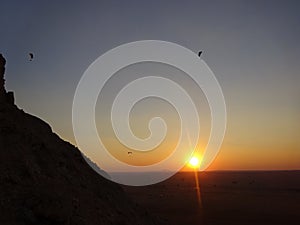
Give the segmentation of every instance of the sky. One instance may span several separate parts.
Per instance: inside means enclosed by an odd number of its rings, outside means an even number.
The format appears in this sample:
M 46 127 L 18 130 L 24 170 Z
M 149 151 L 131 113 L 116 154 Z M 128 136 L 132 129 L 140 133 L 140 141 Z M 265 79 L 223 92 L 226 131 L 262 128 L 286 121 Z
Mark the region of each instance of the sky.
M 196 52 L 203 50 L 202 57 L 212 70 L 219 82 L 224 94 L 227 110 L 227 128 L 223 144 L 218 155 L 208 169 L 213 170 L 273 170 L 300 169 L 300 76 L 299 72 L 300 38 L 300 3 L 295 1 L 179 1 L 28 1 L 11 1 L 1 2 L 0 17 L 1 34 L 0 39 L 0 52 L 7 58 L 6 89 L 14 91 L 17 105 L 27 112 L 37 116 L 48 122 L 56 133 L 64 139 L 76 145 L 72 128 L 72 102 L 77 85 L 84 72 L 93 61 L 107 51 L 122 44 L 140 40 L 162 40 L 176 43 Z M 136 113 L 133 117 L 136 121 L 136 128 L 141 136 L 147 136 L 147 129 L 142 129 L 142 124 L 161 109 L 161 114 L 166 113 L 173 131 L 176 131 L 176 113 L 169 113 L 173 108 L 156 100 L 152 100 L 156 106 L 152 112 L 147 102 Z M 105 128 L 101 112 L 96 115 L 98 129 Z M 208 137 L 207 130 L 208 122 L 204 119 L 204 137 Z M 28 58 L 28 52 L 33 52 L 35 56 L 31 63 Z M 163 148 L 171 148 L 175 143 L 170 140 Z M 170 133 L 171 140 L 176 139 L 176 132 Z M 200 92 L 194 94 L 199 100 L 203 98 Z M 205 143 L 199 143 L 199 148 L 205 148 Z M 102 107 L 97 104 L 97 113 Z M 189 86 L 189 81 L 185 80 L 185 85 Z M 112 135 L 106 134 L 108 140 Z M 152 160 L 143 163 L 152 163 Z

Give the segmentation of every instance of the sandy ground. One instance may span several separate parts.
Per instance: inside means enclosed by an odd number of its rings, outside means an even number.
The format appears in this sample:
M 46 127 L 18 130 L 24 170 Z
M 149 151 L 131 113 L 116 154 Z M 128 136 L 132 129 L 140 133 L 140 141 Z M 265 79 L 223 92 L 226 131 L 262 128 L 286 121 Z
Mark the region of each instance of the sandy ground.
M 204 172 L 198 173 L 199 187 L 198 189 L 195 180 L 195 173 L 191 172 L 181 172 L 164 182 L 154 185 L 142 187 L 133 187 L 123 186 L 124 190 L 130 195 L 132 199 L 148 209 L 151 212 L 161 217 L 169 224 L 185 224 L 234 225 L 239 224 L 244 225 L 253 224 L 258 225 L 262 224 L 267 225 L 287 225 L 300 224 L 300 171 L 283 171 L 263 172 Z M 199 190 L 199 198 L 197 193 Z

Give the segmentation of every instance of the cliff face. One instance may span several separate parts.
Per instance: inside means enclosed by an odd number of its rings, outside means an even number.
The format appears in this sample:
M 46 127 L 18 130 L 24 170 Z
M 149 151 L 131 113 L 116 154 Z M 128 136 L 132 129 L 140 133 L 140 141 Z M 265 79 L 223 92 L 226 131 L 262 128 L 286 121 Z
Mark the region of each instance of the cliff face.
M 4 57 L 0 53 L 0 102 L 8 102 L 6 103 L 14 104 L 14 97 L 13 92 L 6 92 L 5 87 L 5 78 L 4 80 L 5 67 L 6 61 Z
M 101 177 L 89 167 L 83 158 L 79 150 L 70 144 L 60 139 L 57 135 L 53 133 L 49 125 L 36 117 L 30 115 L 17 108 L 9 98 L 4 86 L 5 59 L 1 55 L 0 60 L 0 181 L 0 224 L 72 224 L 92 225 L 97 224 L 157 224 L 145 211 L 141 209 L 127 198 L 121 187 Z

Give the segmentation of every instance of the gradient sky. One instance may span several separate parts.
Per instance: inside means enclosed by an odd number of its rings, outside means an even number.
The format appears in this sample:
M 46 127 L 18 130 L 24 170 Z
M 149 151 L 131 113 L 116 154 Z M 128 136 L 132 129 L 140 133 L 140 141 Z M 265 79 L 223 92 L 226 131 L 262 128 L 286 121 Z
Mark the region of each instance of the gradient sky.
M 213 71 L 222 87 L 227 105 L 228 117 L 227 131 L 220 153 L 209 169 L 300 169 L 300 73 L 300 44 L 300 5 L 299 1 L 214 1 L 63 1 L 2 1 L 0 12 L 0 51 L 7 58 L 6 88 L 15 92 L 16 102 L 20 108 L 47 121 L 62 138 L 75 144 L 71 122 L 73 97 L 77 84 L 86 68 L 99 56 L 114 47 L 129 42 L 147 39 L 158 39 L 177 43 L 194 51 L 203 50 L 203 58 Z M 29 63 L 28 52 L 35 52 L 35 60 Z

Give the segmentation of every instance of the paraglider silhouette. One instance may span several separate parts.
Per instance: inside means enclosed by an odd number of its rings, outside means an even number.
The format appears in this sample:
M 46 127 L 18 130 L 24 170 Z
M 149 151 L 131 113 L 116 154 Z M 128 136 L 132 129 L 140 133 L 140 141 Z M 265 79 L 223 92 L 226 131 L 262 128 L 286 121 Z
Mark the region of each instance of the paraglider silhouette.
M 29 55 L 29 61 L 32 61 L 34 56 L 34 54 L 30 52 L 28 55 Z
M 202 53 L 202 51 L 199 51 L 198 56 L 200 57 Z

